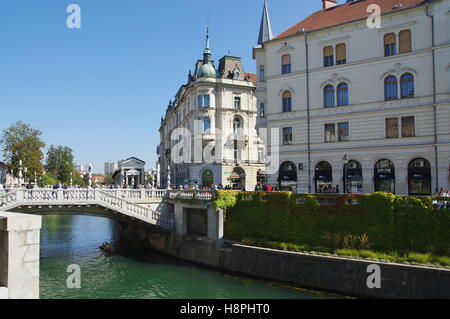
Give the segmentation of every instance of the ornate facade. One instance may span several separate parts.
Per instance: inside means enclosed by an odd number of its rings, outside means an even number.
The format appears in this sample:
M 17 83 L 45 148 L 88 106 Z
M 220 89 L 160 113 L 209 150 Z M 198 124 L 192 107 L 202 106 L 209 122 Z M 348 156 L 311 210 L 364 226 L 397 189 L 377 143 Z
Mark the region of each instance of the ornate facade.
M 211 58 L 211 51 L 209 47 L 209 35 L 207 35 L 206 46 L 202 60 L 197 61 L 194 73 L 189 72 L 187 83 L 181 86 L 175 97 L 175 100 L 170 102 L 165 115 L 161 120 L 160 135 L 160 143 L 158 147 L 160 179 L 160 187 L 179 187 L 188 184 L 192 186 L 207 187 L 222 185 L 226 187 L 253 189 L 257 182 L 257 174 L 265 166 L 260 164 L 258 157 L 258 146 L 256 140 L 256 119 L 255 74 L 244 73 L 244 68 L 239 57 L 225 56 L 219 60 L 219 64 L 217 70 Z M 181 142 L 185 147 L 181 152 L 184 159 L 182 162 L 173 158 L 175 149 Z M 190 136 L 181 137 L 176 133 L 181 129 L 189 132 Z
M 260 33 L 267 36 L 252 50 L 259 72 L 256 92 L 259 108 L 258 127 L 280 129 L 280 171 L 268 177 L 270 184 L 303 193 L 326 192 L 330 191 L 368 193 L 380 191 L 414 195 L 431 195 L 441 188 L 449 188 L 450 136 L 450 1 L 392 0 L 348 1 L 340 6 L 333 0 L 323 0 L 323 8 L 276 37 L 270 37 L 271 32 L 263 29 Z M 381 10 L 380 26 L 374 26 L 368 10 L 369 5 L 377 5 Z M 268 18 L 266 5 L 263 20 Z M 266 22 L 262 26 L 271 26 Z

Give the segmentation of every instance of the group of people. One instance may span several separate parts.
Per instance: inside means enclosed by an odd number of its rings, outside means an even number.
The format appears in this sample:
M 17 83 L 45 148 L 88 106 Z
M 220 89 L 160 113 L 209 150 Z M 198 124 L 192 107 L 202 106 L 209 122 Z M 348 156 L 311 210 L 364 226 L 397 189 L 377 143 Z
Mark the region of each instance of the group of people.
M 334 193 L 339 194 L 340 192 L 339 184 L 334 187 L 330 184 L 328 185 L 326 185 L 319 190 L 319 193 Z
M 273 187 L 271 185 L 258 183 L 255 187 L 255 192 L 269 192 L 278 191 L 278 187 L 277 186 Z
M 447 189 L 441 188 L 437 195 L 437 197 L 450 197 L 450 191 Z

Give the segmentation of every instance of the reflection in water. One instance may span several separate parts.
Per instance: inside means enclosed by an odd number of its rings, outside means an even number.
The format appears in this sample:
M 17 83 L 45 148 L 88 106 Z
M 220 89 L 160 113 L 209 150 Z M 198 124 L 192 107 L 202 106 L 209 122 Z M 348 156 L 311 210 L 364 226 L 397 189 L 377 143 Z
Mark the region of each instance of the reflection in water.
M 168 298 L 173 299 L 184 298 L 188 299 L 209 298 L 243 298 L 256 299 L 279 298 L 326 298 L 331 296 L 302 290 L 283 287 L 279 284 L 257 281 L 222 273 L 216 270 L 195 265 L 174 259 L 158 253 L 145 253 L 129 255 L 106 255 L 97 248 L 105 241 L 114 242 L 114 222 L 103 218 L 83 216 L 53 215 L 43 217 L 43 225 L 41 239 L 41 263 L 40 282 L 41 298 L 102 298 L 113 299 L 117 298 L 162 299 Z M 69 274 L 65 271 L 70 264 L 78 264 L 81 269 L 81 289 L 68 289 L 65 284 Z

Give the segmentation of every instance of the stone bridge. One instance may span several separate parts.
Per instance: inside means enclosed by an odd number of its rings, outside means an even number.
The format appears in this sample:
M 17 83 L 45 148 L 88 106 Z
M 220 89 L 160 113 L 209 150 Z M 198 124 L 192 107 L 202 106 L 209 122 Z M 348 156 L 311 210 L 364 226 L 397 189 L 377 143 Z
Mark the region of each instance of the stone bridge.
M 84 214 L 105 217 L 133 223 L 128 223 L 133 230 L 134 224 L 143 226 L 149 229 L 156 227 L 164 233 L 164 238 L 181 237 L 188 235 L 198 236 L 215 245 L 221 245 L 223 238 L 223 212 L 216 212 L 213 202 L 217 193 L 213 191 L 159 190 L 99 189 L 16 189 L 0 194 L 0 298 L 26 299 L 39 297 L 39 253 L 41 217 L 33 214 L 63 213 Z

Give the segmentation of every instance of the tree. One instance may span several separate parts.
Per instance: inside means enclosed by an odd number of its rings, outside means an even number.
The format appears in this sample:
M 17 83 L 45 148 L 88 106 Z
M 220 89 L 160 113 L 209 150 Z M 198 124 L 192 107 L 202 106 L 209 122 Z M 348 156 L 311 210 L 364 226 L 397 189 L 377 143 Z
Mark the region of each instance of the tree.
M 27 167 L 28 171 L 28 176 L 34 176 L 35 173 L 40 176 L 44 170 L 42 165 L 43 155 L 42 148 L 45 148 L 45 143 L 40 139 L 41 131 L 37 129 L 34 129 L 29 125 L 20 121 L 18 121 L 3 131 L 0 139 L 0 143 L 2 146 L 3 156 L 5 161 L 10 163 L 11 169 L 13 169 L 16 176 L 18 176 L 19 161 L 22 160 L 23 168 Z
M 57 146 L 51 145 L 47 153 L 46 167 L 46 172 L 54 176 L 62 183 L 69 184 L 70 180 L 71 172 L 74 176 L 74 164 L 73 162 L 74 158 L 72 149 L 66 146 Z
M 81 187 L 85 187 L 86 185 L 83 177 L 80 177 L 80 176 L 76 171 L 73 175 L 73 185 L 77 185 Z
M 42 178 L 41 184 L 44 185 L 54 185 L 58 182 L 57 181 L 53 176 L 48 175 L 44 175 Z

